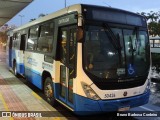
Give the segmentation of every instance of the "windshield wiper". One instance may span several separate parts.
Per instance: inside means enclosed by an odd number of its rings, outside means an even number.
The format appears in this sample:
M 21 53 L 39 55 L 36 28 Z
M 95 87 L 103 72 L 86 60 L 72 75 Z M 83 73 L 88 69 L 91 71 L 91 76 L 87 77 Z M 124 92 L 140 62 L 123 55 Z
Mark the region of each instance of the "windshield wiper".
M 121 54 L 121 49 L 122 49 L 121 44 L 120 44 L 120 37 L 119 34 L 117 34 L 117 38 L 111 29 L 109 25 L 105 23 L 103 24 L 103 27 L 107 35 L 110 36 L 111 39 L 109 39 L 115 49 L 118 51 L 118 55 L 119 55 L 119 62 L 121 64 L 122 62 L 121 62 L 121 56 L 123 55 Z M 118 39 L 117 39 L 118 38 Z
M 134 52 L 137 51 L 133 48 L 133 44 L 132 41 L 133 43 L 131 36 L 129 36 L 130 44 L 131 44 L 130 49 L 132 57 L 131 61 L 132 59 L 132 65 L 134 62 L 133 63 L 134 60 Z
M 139 38 L 138 39 L 139 35 L 138 33 L 137 30 L 138 32 L 138 27 L 135 27 L 132 33 L 133 37 L 135 34 L 136 38 L 134 45 L 135 43 L 135 47 L 133 47 L 133 41 L 131 36 L 129 36 L 129 40 L 131 44 L 130 49 L 131 47 L 132 60 L 132 65 L 134 62 L 133 63 L 134 59 L 134 51 L 135 53 L 137 49 L 139 51 L 137 47 L 138 46 Z
M 118 50 L 118 51 L 122 49 L 122 48 L 120 44 L 120 37 L 117 41 L 117 38 L 109 26 L 109 25 L 104 23 L 103 26 L 104 29 L 107 34 L 108 35 L 109 35 L 112 40 L 109 39 L 112 44 L 113 44 L 114 48 Z

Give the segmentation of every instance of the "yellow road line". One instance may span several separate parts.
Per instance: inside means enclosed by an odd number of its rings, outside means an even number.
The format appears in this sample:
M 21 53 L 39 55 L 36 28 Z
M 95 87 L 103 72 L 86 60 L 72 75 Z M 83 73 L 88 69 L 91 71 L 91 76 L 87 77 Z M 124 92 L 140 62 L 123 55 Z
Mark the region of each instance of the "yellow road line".
M 1 93 L 0 94 L 0 99 L 2 102 L 6 111 L 9 111 L 9 109 Z M 11 116 L 10 119 L 10 120 L 14 120 Z
M 32 92 L 32 95 L 39 100 L 43 99 L 39 96 L 39 95 L 34 92 Z
M 62 102 L 60 101 L 61 100 L 55 99 L 59 102 L 72 111 L 75 111 L 73 109 Z
M 54 118 L 52 119 L 54 120 L 61 120 L 60 117 L 56 117 Z
M 6 111 L 9 111 L 8 107 L 1 93 L 0 94 L 0 98 L 3 104 Z

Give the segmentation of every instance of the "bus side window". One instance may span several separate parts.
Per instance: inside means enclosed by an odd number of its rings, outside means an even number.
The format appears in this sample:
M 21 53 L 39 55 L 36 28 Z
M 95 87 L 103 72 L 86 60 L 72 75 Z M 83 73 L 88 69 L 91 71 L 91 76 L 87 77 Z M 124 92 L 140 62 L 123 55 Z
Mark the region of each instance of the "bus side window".
M 37 48 L 37 43 L 38 33 L 39 27 L 37 26 L 33 26 L 35 27 L 30 28 L 29 33 L 29 37 L 27 41 L 27 49 L 32 50 L 36 50 Z
M 38 40 L 38 42 L 37 51 L 48 52 L 52 52 L 52 47 L 53 49 L 52 45 L 53 41 L 53 33 L 54 27 L 53 22 L 48 22 L 50 23 L 46 23 L 41 25 L 40 36 Z
M 20 46 L 19 42 L 20 43 L 19 39 L 20 33 L 16 32 L 18 33 L 14 33 L 13 38 L 13 46 L 11 46 L 15 49 L 19 49 L 19 44 Z

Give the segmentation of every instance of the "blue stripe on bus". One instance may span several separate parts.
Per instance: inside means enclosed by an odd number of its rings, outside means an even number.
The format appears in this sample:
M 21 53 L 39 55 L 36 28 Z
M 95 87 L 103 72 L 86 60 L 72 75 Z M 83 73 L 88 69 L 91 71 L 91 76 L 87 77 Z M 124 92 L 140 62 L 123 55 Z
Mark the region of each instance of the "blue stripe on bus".
M 54 95 L 56 99 L 60 100 L 64 103 L 69 106 L 73 108 L 75 113 L 81 115 L 98 114 L 98 113 L 107 112 L 111 112 L 116 111 L 120 108 L 125 107 L 129 107 L 131 108 L 140 106 L 145 104 L 148 103 L 150 92 L 150 91 L 147 92 L 143 94 L 137 96 L 126 98 L 119 99 L 115 100 L 94 100 L 81 96 L 77 94 L 73 93 L 73 98 L 74 104 L 71 106 L 71 104 L 66 103 L 59 97 L 60 93 L 60 85 L 59 83 L 55 83 L 54 86 Z
M 107 112 L 111 112 L 116 111 L 120 108 L 125 107 L 129 107 L 131 108 L 140 106 L 145 104 L 148 103 L 150 93 L 149 89 L 148 92 L 145 93 L 137 96 L 126 98 L 119 99 L 115 100 L 93 100 L 80 96 L 76 94 L 75 95 L 75 107 L 76 105 L 75 113 L 81 115 L 85 115 L 97 113 Z
M 11 66 L 13 69 L 13 60 L 16 59 L 16 53 L 14 49 L 12 49 L 12 58 L 11 63 L 12 61 Z
M 22 63 L 17 63 L 17 67 L 16 65 L 17 69 L 17 73 L 22 74 L 24 74 L 24 64 Z
M 57 99 L 61 101 L 66 104 L 73 109 L 75 109 L 75 107 L 72 103 L 68 101 L 64 98 L 60 96 L 60 83 L 55 83 L 53 82 L 54 91 L 54 95 L 55 99 Z M 67 97 L 68 99 L 68 92 L 65 92 L 67 93 L 67 95 L 65 95 L 66 99 Z M 73 99 L 76 99 L 74 98 L 75 96 L 74 95 L 76 94 L 73 94 Z M 66 86 L 65 89 L 67 91 L 68 88 Z
M 9 67 L 12 67 L 12 51 L 13 50 L 9 49 L 8 62 Z
M 29 81 L 39 88 L 40 89 L 44 88 L 43 87 L 42 82 L 42 78 L 41 73 L 37 71 L 32 69 L 25 66 L 25 75 L 28 81 Z

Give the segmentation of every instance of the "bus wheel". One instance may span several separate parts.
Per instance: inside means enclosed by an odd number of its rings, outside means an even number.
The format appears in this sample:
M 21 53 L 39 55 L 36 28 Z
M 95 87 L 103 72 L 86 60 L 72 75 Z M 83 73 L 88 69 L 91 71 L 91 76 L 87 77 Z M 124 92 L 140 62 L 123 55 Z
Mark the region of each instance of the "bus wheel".
M 54 97 L 54 90 L 52 81 L 50 77 L 48 77 L 45 79 L 44 88 L 44 92 L 47 102 L 52 105 L 56 105 L 57 102 L 56 101 Z
M 14 62 L 13 65 L 13 72 L 16 77 L 17 75 L 17 71 L 16 62 Z

